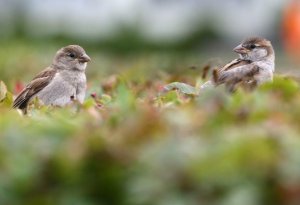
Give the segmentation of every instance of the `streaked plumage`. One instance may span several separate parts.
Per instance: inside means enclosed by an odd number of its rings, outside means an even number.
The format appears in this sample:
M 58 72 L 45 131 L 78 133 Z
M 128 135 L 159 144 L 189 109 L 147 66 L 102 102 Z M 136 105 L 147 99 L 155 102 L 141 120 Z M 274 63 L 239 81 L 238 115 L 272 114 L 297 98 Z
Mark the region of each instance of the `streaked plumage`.
M 232 61 L 228 64 L 221 68 L 217 69 L 213 72 L 213 76 L 211 80 L 203 84 L 201 88 L 216 86 L 223 84 L 225 84 L 228 89 L 232 91 L 240 84 L 246 86 L 255 87 L 265 82 L 272 81 L 273 77 L 273 73 L 275 68 L 275 54 L 271 42 L 265 39 L 257 37 L 253 37 L 245 40 L 233 50 L 239 54 L 239 58 Z
M 47 68 L 38 74 L 21 92 L 15 99 L 13 104 L 13 108 L 17 108 L 22 109 L 26 114 L 26 109 L 31 99 L 36 96 L 45 104 L 48 105 L 64 106 L 74 100 L 77 100 L 82 103 L 85 97 L 86 83 L 85 69 L 87 62 L 91 60 L 82 47 L 75 45 L 70 45 L 60 49 L 56 54 L 51 65 Z

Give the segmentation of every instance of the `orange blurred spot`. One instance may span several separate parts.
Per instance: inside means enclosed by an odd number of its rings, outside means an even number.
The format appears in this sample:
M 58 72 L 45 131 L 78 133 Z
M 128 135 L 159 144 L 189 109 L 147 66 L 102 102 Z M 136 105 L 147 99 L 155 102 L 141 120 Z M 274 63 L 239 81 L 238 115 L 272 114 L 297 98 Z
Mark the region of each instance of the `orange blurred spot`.
M 300 1 L 298 0 L 293 0 L 295 1 L 291 1 L 287 7 L 284 12 L 283 19 L 283 25 L 282 30 L 283 28 L 283 35 L 284 45 L 287 51 L 292 57 L 296 58 L 296 59 L 300 57 Z M 297 60 L 300 62 L 300 59 Z

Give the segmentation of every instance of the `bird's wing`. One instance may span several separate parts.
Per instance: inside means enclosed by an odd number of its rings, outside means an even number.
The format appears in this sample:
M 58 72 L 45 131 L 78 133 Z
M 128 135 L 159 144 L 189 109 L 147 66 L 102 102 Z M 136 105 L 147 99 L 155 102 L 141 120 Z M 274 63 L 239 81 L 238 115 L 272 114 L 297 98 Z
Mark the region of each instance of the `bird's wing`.
M 224 71 L 231 70 L 231 69 L 245 65 L 247 65 L 251 63 L 251 61 L 247 60 L 239 59 L 235 59 L 233 60 L 221 68 L 220 71 Z
M 26 108 L 28 103 L 33 96 L 34 96 L 49 84 L 57 72 L 57 70 L 53 68 L 49 67 L 48 68 L 39 73 L 36 77 L 34 77 L 32 81 L 24 88 L 14 101 L 13 106 L 13 108 L 17 108 L 22 109 Z
M 58 70 L 52 67 L 48 67 L 36 75 L 33 79 L 34 80 L 40 78 L 46 77 L 50 77 L 51 76 L 53 78 L 57 71 Z
M 212 78 L 201 86 L 201 90 L 202 89 L 209 87 L 215 86 L 223 83 L 221 81 L 219 84 L 219 77 L 220 77 L 222 73 L 226 72 L 228 74 L 224 74 L 226 75 L 229 74 L 228 71 L 236 68 L 241 66 L 248 65 L 252 62 L 248 60 L 238 59 L 240 58 L 233 60 L 224 66 L 220 68 L 215 69 L 213 70 L 213 74 Z
M 214 80 L 216 84 L 231 83 L 236 83 L 242 81 L 248 80 L 252 77 L 259 72 L 259 68 L 257 65 L 251 64 L 247 64 L 245 65 L 239 66 L 225 71 L 213 73 L 217 76 L 214 76 Z

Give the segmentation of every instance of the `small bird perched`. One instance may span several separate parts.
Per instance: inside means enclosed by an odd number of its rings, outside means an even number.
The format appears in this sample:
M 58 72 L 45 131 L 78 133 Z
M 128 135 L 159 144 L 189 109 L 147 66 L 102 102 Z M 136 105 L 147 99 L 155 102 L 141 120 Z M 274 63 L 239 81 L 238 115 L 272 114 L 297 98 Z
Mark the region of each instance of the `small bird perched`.
M 234 91 L 238 85 L 248 86 L 249 88 L 253 88 L 265 82 L 272 81 L 273 79 L 273 74 L 275 67 L 275 54 L 271 42 L 263 38 L 256 37 L 252 37 L 245 40 L 239 45 L 233 49 L 234 51 L 239 54 L 239 58 L 232 61 L 228 64 L 221 68 L 213 70 L 213 78 L 209 81 L 205 83 L 201 86 L 202 89 L 213 86 L 217 86 L 223 84 L 225 84 L 230 91 Z
M 36 96 L 46 105 L 63 106 L 75 100 L 79 101 L 81 104 L 84 100 L 86 89 L 86 79 L 85 70 L 88 62 L 91 60 L 83 48 L 77 45 L 69 45 L 58 50 L 55 56 L 51 65 L 37 75 L 21 92 L 16 98 L 13 103 L 13 108 L 22 109 L 25 115 L 27 111 L 28 102 Z

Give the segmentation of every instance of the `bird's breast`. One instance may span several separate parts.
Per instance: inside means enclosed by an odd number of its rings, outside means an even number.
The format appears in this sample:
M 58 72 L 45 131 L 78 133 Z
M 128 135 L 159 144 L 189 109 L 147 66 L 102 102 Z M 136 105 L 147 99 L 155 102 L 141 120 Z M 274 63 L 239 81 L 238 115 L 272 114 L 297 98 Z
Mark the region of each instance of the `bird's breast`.
M 264 70 L 274 72 L 275 68 L 275 66 L 273 62 L 269 61 L 257 61 L 259 62 L 254 62 L 254 64 L 258 66 L 260 69 L 260 70 Z
M 51 83 L 38 93 L 38 97 L 42 100 L 44 104 L 49 105 L 54 105 L 63 106 L 71 102 L 76 94 L 78 87 L 83 86 L 83 88 L 86 84 L 86 78 L 84 73 L 79 74 L 67 73 L 57 73 L 51 82 Z
M 86 76 L 84 72 L 76 72 L 78 71 L 74 72 L 69 71 L 65 72 L 62 72 L 59 74 L 63 80 L 67 82 L 75 87 L 79 84 L 82 83 L 86 83 Z

